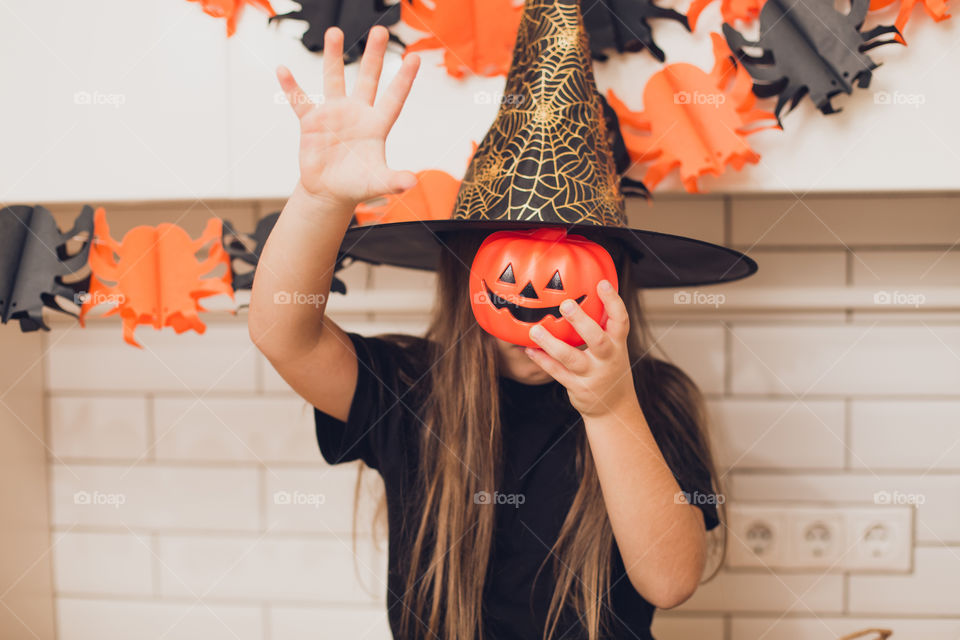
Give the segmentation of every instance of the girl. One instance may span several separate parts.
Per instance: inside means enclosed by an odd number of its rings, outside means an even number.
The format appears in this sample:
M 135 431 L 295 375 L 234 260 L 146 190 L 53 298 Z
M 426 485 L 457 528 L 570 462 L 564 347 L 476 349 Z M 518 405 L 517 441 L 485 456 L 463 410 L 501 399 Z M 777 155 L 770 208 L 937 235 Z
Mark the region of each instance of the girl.
M 700 396 L 693 382 L 676 367 L 651 357 L 637 290 L 626 252 L 614 241 L 604 243 L 617 265 L 620 292 L 603 280 L 596 288 L 610 318 L 603 329 L 570 299 L 560 310 L 585 341 L 585 349 L 573 348 L 535 326 L 529 334 L 540 349 L 516 347 L 480 330 L 471 312 L 467 282 L 469 266 L 484 235 L 466 231 L 446 235 L 438 275 L 437 305 L 426 336 L 363 336 L 345 332 L 313 305 L 274 304 L 279 292 L 311 293 L 326 300 L 343 236 L 359 201 L 413 187 L 415 175 L 386 167 L 384 142 L 409 92 L 419 64 L 417 55 L 406 55 L 397 74 L 375 102 L 388 33 L 384 27 L 372 28 L 352 94 L 345 94 L 342 58 L 343 33 L 335 27 L 325 32 L 323 104 L 312 105 L 286 68 L 278 68 L 278 79 L 300 121 L 300 179 L 269 238 L 257 269 L 249 316 L 250 337 L 289 384 L 313 406 L 321 454 L 332 464 L 359 459 L 380 473 L 385 484 L 389 532 L 388 609 L 394 637 L 463 640 L 486 638 L 648 638 L 654 607 L 671 608 L 691 597 L 705 570 L 707 531 L 720 523 L 712 496 L 713 466 L 704 432 Z

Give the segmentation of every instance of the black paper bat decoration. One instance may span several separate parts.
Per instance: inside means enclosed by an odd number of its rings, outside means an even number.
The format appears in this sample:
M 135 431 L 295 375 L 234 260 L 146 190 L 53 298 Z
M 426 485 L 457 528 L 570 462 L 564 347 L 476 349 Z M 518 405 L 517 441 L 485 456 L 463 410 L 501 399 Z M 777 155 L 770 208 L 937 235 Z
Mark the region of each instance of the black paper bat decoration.
M 301 9 L 270 17 L 269 21 L 290 19 L 306 21 L 309 26 L 302 36 L 302 41 L 305 47 L 312 52 L 322 52 L 324 33 L 329 27 L 338 26 L 344 33 L 344 61 L 349 64 L 360 57 L 366 44 L 368 33 L 371 27 L 378 24 L 388 26 L 397 23 L 400 17 L 400 3 L 387 5 L 381 0 L 296 0 Z M 389 39 L 403 45 L 398 37 L 391 33 Z
M 62 277 L 77 273 L 86 266 L 93 235 L 93 209 L 85 205 L 69 232 L 61 233 L 51 212 L 42 206 L 15 205 L 0 210 L 0 319 L 5 324 L 12 319 L 19 320 L 21 331 L 49 330 L 42 317 L 43 308 L 47 307 L 76 317 L 75 313 L 62 308 L 56 296 L 72 299 L 79 304 L 77 294 L 85 292 L 89 283 L 89 275 L 74 282 L 64 282 Z M 87 235 L 81 248 L 71 255 L 67 251 L 67 242 L 84 231 Z
M 607 137 L 613 153 L 616 170 L 620 177 L 620 184 L 621 190 L 625 195 L 639 196 L 650 199 L 650 193 L 645 184 L 641 181 L 626 177 L 624 173 L 631 168 L 631 160 L 622 135 L 617 114 L 601 94 L 600 98 L 607 132 Z
M 863 52 L 875 47 L 897 41 L 893 39 L 874 41 L 878 36 L 888 33 L 899 33 L 895 26 L 877 26 L 866 32 L 860 32 L 871 0 L 851 0 L 849 14 L 842 14 L 835 9 L 833 0 L 805 0 L 798 2 L 783 0 L 767 0 L 760 14 L 760 36 L 757 42 L 748 41 L 729 24 L 723 24 L 723 33 L 738 61 L 744 65 L 755 81 L 753 91 L 760 98 L 779 95 L 774 111 L 780 124 L 781 112 L 789 101 L 788 114 L 807 93 L 823 114 L 840 112 L 831 105 L 831 98 L 839 93 L 852 94 L 854 83 L 861 88 L 868 88 L 873 70 L 879 65 Z M 743 47 L 760 47 L 764 53 L 759 57 L 746 54 Z
M 279 217 L 280 213 L 276 212 L 259 220 L 253 234 L 239 234 L 229 221 L 223 221 L 222 243 L 231 260 L 232 285 L 234 290 L 251 289 L 256 268 L 268 237 Z M 334 277 L 331 284 L 331 292 L 346 294 L 346 286 L 341 279 Z M 233 267 L 233 260 L 239 260 L 253 268 L 248 271 L 240 274 Z M 343 267 L 343 260 L 339 259 L 336 264 L 334 273 Z M 252 250 L 248 248 L 251 244 L 255 246 Z
M 231 261 L 232 285 L 234 290 L 250 289 L 253 283 L 254 273 L 268 236 L 279 216 L 278 212 L 260 219 L 253 234 L 242 234 L 236 231 L 231 222 L 224 220 L 223 225 L 222 243 Z M 233 267 L 233 260 L 239 260 L 253 268 L 248 271 L 239 274 Z M 248 248 L 249 244 L 255 245 L 252 250 Z
M 607 59 L 606 51 L 613 48 L 618 52 L 636 52 L 646 48 L 657 60 L 664 62 L 665 53 L 655 44 L 648 18 L 664 18 L 678 21 L 690 32 L 687 17 L 674 10 L 657 6 L 653 0 L 582 0 L 582 9 L 585 26 L 588 32 L 592 57 L 602 61 Z

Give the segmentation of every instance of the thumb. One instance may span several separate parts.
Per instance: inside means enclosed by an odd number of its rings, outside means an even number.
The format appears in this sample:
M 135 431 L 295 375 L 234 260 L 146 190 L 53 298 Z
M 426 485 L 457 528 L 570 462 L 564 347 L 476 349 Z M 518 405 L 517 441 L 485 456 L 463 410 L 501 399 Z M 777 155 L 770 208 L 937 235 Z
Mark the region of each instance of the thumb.
M 389 173 L 387 177 L 386 182 L 392 193 L 398 193 L 409 189 L 415 186 L 418 182 L 418 178 L 413 172 L 407 171 L 395 171 Z

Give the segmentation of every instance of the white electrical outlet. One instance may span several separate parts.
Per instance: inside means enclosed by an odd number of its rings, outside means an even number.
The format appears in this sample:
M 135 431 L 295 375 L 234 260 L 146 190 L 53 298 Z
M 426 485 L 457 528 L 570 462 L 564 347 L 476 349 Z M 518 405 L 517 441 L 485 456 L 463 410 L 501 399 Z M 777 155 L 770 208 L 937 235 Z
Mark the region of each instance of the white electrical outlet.
M 841 562 L 846 551 L 846 542 L 844 514 L 837 509 L 805 508 L 791 508 L 786 516 L 789 526 L 788 550 L 784 558 L 784 566 L 800 568 L 833 568 Z
M 863 509 L 850 516 L 847 534 L 847 544 L 851 551 L 846 563 L 847 567 L 852 570 L 891 570 L 910 571 L 911 565 L 912 508 L 907 507 L 889 508 L 879 507 L 872 509 Z
M 763 567 L 774 569 L 840 571 L 906 571 L 910 569 L 912 554 L 912 527 L 913 507 L 900 505 L 882 506 L 855 504 L 798 505 L 747 503 L 730 503 L 727 509 L 729 535 L 727 565 L 734 568 Z
M 739 504 L 729 506 L 727 512 L 729 522 L 727 560 L 728 566 L 753 567 L 770 567 L 782 564 L 786 533 L 786 521 L 779 510 L 758 506 Z

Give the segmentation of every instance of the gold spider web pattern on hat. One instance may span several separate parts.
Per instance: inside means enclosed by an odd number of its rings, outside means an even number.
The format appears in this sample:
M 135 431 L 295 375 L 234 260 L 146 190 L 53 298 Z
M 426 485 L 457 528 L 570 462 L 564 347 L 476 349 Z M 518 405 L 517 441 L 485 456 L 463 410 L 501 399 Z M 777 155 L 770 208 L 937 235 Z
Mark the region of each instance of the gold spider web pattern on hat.
M 453 219 L 571 223 L 626 227 L 625 208 L 591 64 L 588 42 L 577 0 L 527 0 L 519 28 L 512 64 L 497 117 L 470 162 L 454 206 Z

